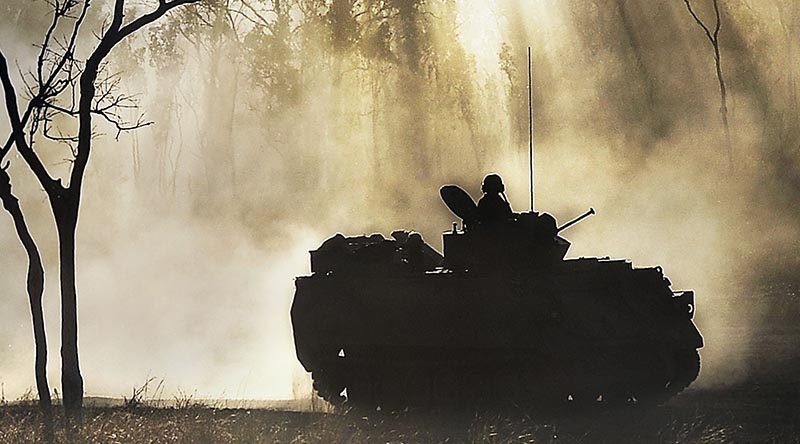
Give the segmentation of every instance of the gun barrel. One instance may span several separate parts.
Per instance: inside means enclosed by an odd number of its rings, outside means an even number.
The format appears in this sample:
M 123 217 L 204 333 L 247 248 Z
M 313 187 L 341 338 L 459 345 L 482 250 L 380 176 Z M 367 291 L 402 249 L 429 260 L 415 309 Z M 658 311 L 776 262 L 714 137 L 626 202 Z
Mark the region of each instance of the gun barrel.
M 557 228 L 557 232 L 560 232 L 566 229 L 588 217 L 592 215 L 596 214 L 594 208 L 590 208 L 587 212 L 580 216 L 566 223 L 560 227 Z

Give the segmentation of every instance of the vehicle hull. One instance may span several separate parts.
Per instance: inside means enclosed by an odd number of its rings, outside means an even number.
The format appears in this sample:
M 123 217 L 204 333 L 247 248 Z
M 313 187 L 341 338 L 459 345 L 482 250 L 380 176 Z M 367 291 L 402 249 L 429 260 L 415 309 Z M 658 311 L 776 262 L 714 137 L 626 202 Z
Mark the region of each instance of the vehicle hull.
M 335 404 L 345 400 L 353 406 L 391 408 L 470 405 L 475 406 L 537 405 L 564 402 L 658 402 L 673 395 L 695 380 L 699 371 L 698 350 L 704 343 L 692 321 L 694 302 L 692 292 L 674 293 L 659 267 L 634 269 L 629 262 L 589 258 L 562 261 L 549 268 L 527 272 L 480 272 L 442 270 L 417 273 L 323 273 L 297 278 L 292 318 L 297 356 L 307 371 L 311 372 L 319 395 Z

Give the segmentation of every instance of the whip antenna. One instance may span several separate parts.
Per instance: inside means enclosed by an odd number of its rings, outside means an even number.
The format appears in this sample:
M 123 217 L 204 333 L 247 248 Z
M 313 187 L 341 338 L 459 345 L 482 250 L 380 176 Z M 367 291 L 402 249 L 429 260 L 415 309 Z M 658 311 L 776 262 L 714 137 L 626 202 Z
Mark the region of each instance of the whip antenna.
M 534 196 L 534 166 L 533 133 L 533 121 L 532 98 L 532 68 L 531 47 L 529 46 L 527 50 L 528 76 L 528 91 L 529 113 L 529 166 L 530 188 L 530 204 L 531 212 L 533 212 L 535 207 Z

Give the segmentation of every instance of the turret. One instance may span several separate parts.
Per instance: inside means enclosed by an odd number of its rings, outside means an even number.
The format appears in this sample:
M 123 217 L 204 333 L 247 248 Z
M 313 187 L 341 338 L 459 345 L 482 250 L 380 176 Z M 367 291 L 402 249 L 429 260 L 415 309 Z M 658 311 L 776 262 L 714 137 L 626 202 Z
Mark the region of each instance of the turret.
M 481 218 L 478 206 L 467 192 L 455 185 L 445 185 L 440 190 L 440 196 L 450 211 L 462 219 L 462 230 L 458 230 L 456 226 L 450 231 L 443 233 L 444 267 L 455 271 L 502 270 L 537 269 L 557 266 L 564 258 L 570 245 L 568 241 L 557 234 L 595 213 L 593 208 L 579 217 L 559 227 L 551 214 L 538 212 L 512 213 L 504 220 L 493 220 L 489 223 Z

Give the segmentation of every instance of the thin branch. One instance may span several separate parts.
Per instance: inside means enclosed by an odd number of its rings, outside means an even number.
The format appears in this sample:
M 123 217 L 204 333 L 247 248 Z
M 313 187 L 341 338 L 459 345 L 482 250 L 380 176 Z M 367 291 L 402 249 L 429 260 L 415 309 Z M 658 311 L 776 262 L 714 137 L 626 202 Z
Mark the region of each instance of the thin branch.
M 264 25 L 259 21 L 249 16 L 242 11 L 236 10 L 232 10 L 234 11 L 229 11 L 229 14 L 235 14 L 242 17 L 246 20 L 250 22 L 252 24 L 258 26 L 263 26 L 267 27 Z M 233 20 L 232 16 L 230 20 Z
M 713 43 L 715 39 L 712 35 L 711 31 L 709 29 L 697 15 L 692 8 L 691 4 L 690 4 L 689 0 L 683 0 L 689 12 L 697 24 L 702 28 L 706 35 L 709 40 Z M 716 5 L 716 0 L 715 3 Z
M 267 19 L 245 0 L 241 0 L 241 4 L 249 10 L 260 20 L 262 25 L 269 27 L 274 23 Z M 265 12 L 271 12 L 276 13 L 274 10 L 269 10 Z M 254 23 L 256 21 L 251 19 Z M 238 12 L 242 13 L 239 10 Z
M 153 22 L 171 10 L 179 6 L 198 2 L 200 0 L 174 0 L 172 1 L 160 0 L 159 7 L 155 10 L 138 18 L 121 28 L 116 36 L 111 40 L 116 43 L 145 26 Z M 119 2 L 123 2 L 125 0 L 116 0 Z
M 713 36 L 709 29 L 697 15 L 692 8 L 689 0 L 683 0 L 687 9 L 695 21 L 703 30 L 713 49 L 713 55 L 719 88 L 720 100 L 720 114 L 724 129 L 727 146 L 729 165 L 733 170 L 733 144 L 730 132 L 727 102 L 727 88 L 724 77 L 722 67 L 721 51 L 719 43 L 719 35 L 721 28 L 721 18 L 718 0 L 712 0 L 715 13 L 716 22 Z
M 48 193 L 56 190 L 57 182 L 52 178 L 39 158 L 32 149 L 25 139 L 25 135 L 24 126 L 20 119 L 16 96 L 16 92 L 9 76 L 7 61 L 2 51 L 0 49 L 0 81 L 2 84 L 5 97 L 6 108 L 12 129 L 12 135 L 18 150 L 23 158 L 42 185 Z
M 99 116 L 114 126 L 117 132 L 114 140 L 118 140 L 122 132 L 126 132 L 133 131 L 148 126 L 152 125 L 156 122 L 150 121 L 146 121 L 143 114 L 138 116 L 136 122 L 129 122 L 120 117 L 113 109 L 136 109 L 136 104 L 126 105 L 120 103 L 123 101 L 134 100 L 128 96 L 121 95 L 114 100 L 111 104 L 98 108 L 92 109 L 92 114 Z M 77 142 L 77 136 L 72 137 L 61 134 L 55 136 L 50 133 L 50 125 L 47 124 L 52 121 L 52 114 L 40 120 L 44 122 L 43 128 L 45 137 L 51 140 L 59 142 L 69 141 L 70 142 Z M 51 103 L 46 103 L 44 107 L 76 119 L 79 113 L 75 108 L 67 108 Z
M 98 114 L 108 122 L 115 126 L 117 132 L 115 136 L 115 140 L 119 140 L 119 138 L 122 132 L 128 132 L 132 131 L 149 126 L 155 123 L 152 121 L 144 121 L 144 115 L 140 115 L 135 123 L 129 124 L 125 123 L 120 120 L 113 119 L 111 114 L 105 113 L 100 113 Z
M 127 24 L 122 25 L 122 9 L 124 5 L 124 0 L 115 0 L 115 14 L 110 28 L 103 36 L 100 42 L 88 58 L 80 79 L 80 99 L 78 109 L 79 114 L 78 149 L 75 165 L 70 175 L 70 187 L 79 190 L 82 185 L 83 175 L 87 165 L 91 148 L 91 132 L 92 98 L 94 97 L 95 89 L 94 83 L 104 60 L 118 43 L 128 36 L 157 20 L 176 7 L 186 4 L 195 3 L 200 0 L 183 0 L 161 1 L 156 9 L 133 20 Z
M 72 54 L 79 29 L 85 17 L 90 3 L 85 0 L 81 13 L 74 24 L 66 50 L 48 76 L 47 80 L 43 81 L 43 65 L 47 53 L 52 52 L 47 46 L 60 17 L 64 16 L 65 11 L 75 6 L 74 0 L 69 0 L 62 6 L 57 2 L 48 2 L 54 9 L 53 20 L 43 42 L 37 64 L 37 74 L 38 92 L 34 93 L 31 85 L 25 80 L 25 75 L 20 75 L 32 97 L 20 119 L 16 106 L 16 93 L 8 75 L 8 69 L 5 57 L 0 50 L 0 74 L 3 78 L 3 84 L 6 97 L 6 108 L 10 107 L 8 95 L 13 94 L 14 96 L 12 100 L 17 122 L 12 122 L 12 128 L 17 124 L 18 128 L 14 129 L 0 152 L 0 159 L 9 151 L 15 140 L 18 132 L 23 132 L 22 141 L 24 142 L 24 129 L 38 101 L 49 95 L 59 95 L 67 86 L 59 83 L 54 84 L 60 72 L 68 61 L 74 62 Z M 32 162 L 31 156 L 38 157 L 32 150 L 33 133 L 29 142 L 23 144 L 20 148 L 28 152 L 28 156 Z M 36 176 L 53 180 L 46 171 L 41 171 L 38 167 L 30 166 L 40 172 L 35 172 Z M 71 76 L 72 69 L 71 62 L 68 72 Z M 41 164 L 38 158 L 34 163 Z M 9 113 L 9 118 L 13 120 L 13 116 Z
M 58 132 L 57 136 L 51 133 L 52 128 L 51 124 L 52 120 L 50 119 L 43 119 L 43 136 L 52 141 L 58 142 L 62 142 L 77 143 L 77 137 L 73 136 L 64 135 L 59 129 L 54 129 Z
M 59 9 L 58 9 L 57 4 L 54 8 L 54 12 L 52 21 L 45 35 L 38 58 L 37 67 L 38 78 L 40 82 L 43 77 L 42 67 L 43 67 L 45 55 L 48 47 L 49 42 L 61 16 Z M 45 85 L 39 84 L 40 89 Z
M 65 45 L 63 54 L 53 70 L 44 84 L 43 91 L 47 92 L 47 89 L 56 78 L 64 66 L 69 61 L 74 61 L 73 54 L 78 34 L 81 26 L 84 20 L 89 7 L 89 0 L 84 0 L 83 7 L 79 16 L 74 25 L 67 45 Z

